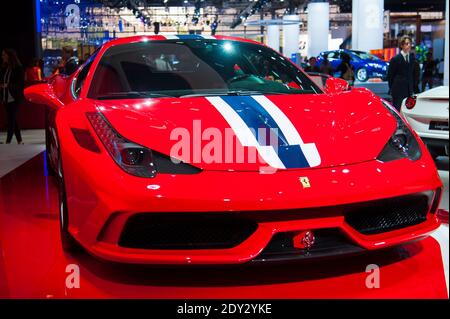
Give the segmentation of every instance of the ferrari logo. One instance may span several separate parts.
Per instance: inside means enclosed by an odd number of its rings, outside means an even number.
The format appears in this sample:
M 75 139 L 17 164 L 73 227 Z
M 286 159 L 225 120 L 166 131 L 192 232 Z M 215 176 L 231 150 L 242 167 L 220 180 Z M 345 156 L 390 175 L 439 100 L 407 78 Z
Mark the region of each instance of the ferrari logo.
M 311 187 L 310 182 L 308 177 L 299 177 L 299 179 L 304 189 L 305 188 L 309 188 Z

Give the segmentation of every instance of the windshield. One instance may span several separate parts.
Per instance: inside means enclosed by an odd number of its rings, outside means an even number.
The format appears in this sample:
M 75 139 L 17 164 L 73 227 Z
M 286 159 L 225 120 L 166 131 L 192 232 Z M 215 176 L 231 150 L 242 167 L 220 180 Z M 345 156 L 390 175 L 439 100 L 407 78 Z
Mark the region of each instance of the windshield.
M 382 61 L 380 58 L 375 55 L 367 53 L 368 52 L 357 51 L 353 51 L 354 55 L 355 55 L 359 58 L 363 60 L 367 60 Z
M 200 39 L 184 40 L 151 41 L 119 45 L 112 47 L 105 52 L 100 61 L 95 72 L 89 92 L 88 97 L 98 99 L 157 97 L 181 97 L 229 94 L 243 95 L 250 94 L 295 94 L 322 93 L 319 87 L 314 83 L 300 70 L 285 58 L 271 49 L 255 44 L 235 41 Z

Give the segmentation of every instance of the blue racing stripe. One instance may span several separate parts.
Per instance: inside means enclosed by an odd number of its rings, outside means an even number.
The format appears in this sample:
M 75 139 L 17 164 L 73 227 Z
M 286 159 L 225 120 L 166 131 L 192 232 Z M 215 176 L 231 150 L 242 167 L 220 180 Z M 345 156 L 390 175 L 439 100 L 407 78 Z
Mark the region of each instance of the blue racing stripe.
M 268 133 L 271 132 L 277 136 L 278 145 L 274 147 L 275 150 L 286 168 L 297 168 L 310 167 L 299 145 L 289 145 L 286 138 L 276 122 L 268 112 L 251 96 L 222 96 L 221 98 L 234 110 L 252 131 L 259 144 L 267 146 L 271 145 L 270 136 Z M 259 135 L 258 128 L 264 128 L 266 133 L 266 138 L 260 140 Z
M 261 105 L 250 96 L 225 96 L 221 98 L 234 109 L 233 110 L 242 118 L 242 120 L 246 123 L 247 127 L 251 128 L 254 135 L 258 142 L 263 145 L 270 145 L 269 130 L 278 138 L 278 146 L 287 145 L 287 141 L 283 134 L 274 120 Z M 259 137 L 259 128 L 264 128 L 266 132 L 266 136 L 265 140 Z
M 288 168 L 299 168 L 310 167 L 308 162 L 301 149 L 300 145 L 290 145 L 288 146 L 279 146 L 277 152 L 279 157 L 287 169 Z

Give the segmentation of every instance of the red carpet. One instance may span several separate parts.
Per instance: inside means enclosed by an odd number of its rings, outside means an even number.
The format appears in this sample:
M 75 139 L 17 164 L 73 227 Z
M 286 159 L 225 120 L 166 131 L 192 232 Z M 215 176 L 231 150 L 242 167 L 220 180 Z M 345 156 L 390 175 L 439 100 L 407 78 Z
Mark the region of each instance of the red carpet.
M 248 267 L 213 269 L 168 269 L 138 266 L 118 265 L 98 260 L 83 252 L 76 255 L 65 255 L 60 247 L 57 201 L 57 191 L 53 178 L 44 174 L 43 154 L 40 154 L 17 169 L 0 179 L 0 298 L 205 298 L 397 298 L 448 298 L 439 243 L 431 237 L 424 240 L 397 248 L 355 257 L 268 267 Z M 368 264 L 377 264 L 380 268 L 380 288 L 368 289 L 365 283 L 368 275 L 365 271 Z M 80 267 L 80 288 L 66 288 L 66 267 L 72 263 Z

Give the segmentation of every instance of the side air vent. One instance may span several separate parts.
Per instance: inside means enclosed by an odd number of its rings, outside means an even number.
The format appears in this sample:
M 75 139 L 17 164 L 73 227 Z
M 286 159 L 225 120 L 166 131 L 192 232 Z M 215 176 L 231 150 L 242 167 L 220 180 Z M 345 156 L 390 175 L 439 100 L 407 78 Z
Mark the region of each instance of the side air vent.
M 100 153 L 100 149 L 90 133 L 89 130 L 85 129 L 71 128 L 71 130 L 78 144 L 82 147 L 88 150 L 96 153 Z

